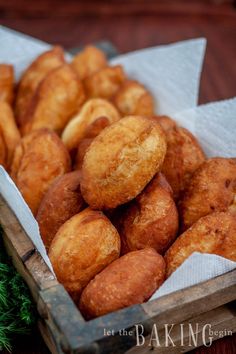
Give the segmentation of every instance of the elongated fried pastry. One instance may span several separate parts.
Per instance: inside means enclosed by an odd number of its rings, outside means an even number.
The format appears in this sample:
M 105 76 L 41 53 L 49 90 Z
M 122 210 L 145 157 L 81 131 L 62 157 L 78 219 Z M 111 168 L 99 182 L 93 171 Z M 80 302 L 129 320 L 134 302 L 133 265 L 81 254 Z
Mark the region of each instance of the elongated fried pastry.
M 234 261 L 236 261 L 236 213 L 226 212 L 214 212 L 212 214 L 202 217 L 180 236 L 176 240 L 166 253 L 165 258 L 167 265 L 167 273 L 169 275 L 179 267 L 193 252 L 208 253 L 216 254 Z
M 187 129 L 180 127 L 175 127 L 171 128 L 172 122 L 165 119 L 165 123 L 162 118 L 162 126 L 165 125 L 165 130 L 167 142 L 167 151 L 164 162 L 162 167 L 162 171 L 173 189 L 174 197 L 177 200 L 188 183 L 191 177 L 194 172 L 205 160 L 205 156 L 203 151 L 196 139 Z
M 236 204 L 236 162 L 234 159 L 226 158 L 211 158 L 204 162 L 196 171 L 192 177 L 179 203 L 179 209 L 183 231 L 185 230 L 202 217 L 215 211 L 226 211 L 232 204 Z
M 0 64 L 0 102 L 3 101 L 9 103 L 7 104 L 11 104 L 13 103 L 14 93 L 14 69 L 12 65 L 6 64 Z
M 32 132 L 24 137 L 17 146 L 14 153 L 11 171 L 11 175 L 26 202 L 29 206 L 33 214 L 36 215 L 42 199 L 56 177 L 63 175 L 70 170 L 70 158 L 68 152 L 58 136 L 52 131 L 46 129 L 42 129 Z
M 75 215 L 61 226 L 52 242 L 49 252 L 49 256 L 58 279 L 65 287 L 71 295 L 75 301 L 78 301 L 82 290 L 92 278 L 109 264 L 119 257 L 120 249 L 120 238 L 118 233 L 115 228 L 103 213 L 98 211 L 93 211 L 88 208 L 83 211 Z
M 91 98 L 104 98 L 109 99 L 114 96 L 125 80 L 125 74 L 120 64 L 115 66 L 108 66 L 101 70 L 86 78 L 84 81 L 85 88 L 87 96 Z
M 119 113 L 112 103 L 104 99 L 90 99 L 83 105 L 81 109 L 76 116 L 72 119 L 70 121 L 65 128 L 62 135 L 62 139 L 67 148 L 71 151 L 72 149 L 77 148 L 81 140 L 86 137 L 89 126 L 95 122 L 98 118 L 103 117 L 107 118 L 110 125 L 121 118 Z
M 164 259 L 153 248 L 147 248 L 145 249 L 131 252 L 114 261 L 109 265 L 92 280 L 89 283 L 82 293 L 79 305 L 80 310 L 86 319 L 90 319 L 96 317 L 136 304 L 140 304 L 149 299 L 154 292 L 158 289 L 165 279 L 165 272 L 166 268 Z
M 130 115 L 140 115 L 150 117 L 154 116 L 154 101 L 152 96 L 144 86 L 138 82 L 133 80 L 126 80 L 117 92 L 113 98 L 113 101 L 115 105 L 119 110 L 123 116 Z
M 69 65 L 65 64 L 49 73 L 39 86 L 31 102 L 28 110 L 26 114 L 29 115 L 28 123 L 23 131 L 25 133 L 42 128 L 48 128 L 53 130 L 60 134 L 70 119 L 78 110 L 84 102 L 85 98 L 83 87 L 76 75 Z
M 66 173 L 66 174 L 56 179 L 49 188 L 40 204 L 36 219 L 37 219 L 39 225 L 40 233 L 46 248 L 48 249 L 51 243 L 59 228 L 69 219 L 73 216 L 81 211 L 85 206 L 80 190 L 80 186 L 81 174 L 78 170 L 74 172 Z
M 132 201 L 128 205 L 125 211 L 118 220 L 119 229 L 125 253 L 129 251 L 141 249 L 148 247 L 154 248 L 158 253 L 163 254 L 174 240 L 177 234 L 178 228 L 178 214 L 176 206 L 172 196 L 172 191 L 164 176 L 160 173 L 158 173 L 140 194 Z
M 128 116 L 106 128 L 95 138 L 89 147 L 85 155 L 82 167 L 81 191 L 86 202 L 94 209 L 105 209 L 114 208 L 121 204 L 125 203 L 137 196 L 152 178 L 161 168 L 166 152 L 166 146 L 165 135 L 160 126 L 156 121 L 146 118 L 138 116 Z
M 81 52 L 76 55 L 75 56 L 72 61 L 71 64 L 73 68 L 76 72 L 78 76 L 81 80 L 83 80 L 106 66 L 107 66 L 107 62 L 105 54 L 99 49 L 93 46 L 89 45 L 84 48 Z
M 0 101 L 0 130 L 2 134 L 3 139 L 5 143 L 6 151 L 6 166 L 7 168 L 11 166 L 14 151 L 17 144 L 19 143 L 20 139 L 20 134 L 16 124 L 12 109 L 10 105 L 8 103 Z
M 16 116 L 19 126 L 25 125 L 30 118 L 30 116 L 26 114 L 30 103 L 40 82 L 46 77 L 49 72 L 65 63 L 63 51 L 61 47 L 57 46 L 46 52 L 45 52 L 35 59 L 31 65 L 26 69 L 21 78 L 19 83 L 17 92 L 15 110 L 16 108 Z

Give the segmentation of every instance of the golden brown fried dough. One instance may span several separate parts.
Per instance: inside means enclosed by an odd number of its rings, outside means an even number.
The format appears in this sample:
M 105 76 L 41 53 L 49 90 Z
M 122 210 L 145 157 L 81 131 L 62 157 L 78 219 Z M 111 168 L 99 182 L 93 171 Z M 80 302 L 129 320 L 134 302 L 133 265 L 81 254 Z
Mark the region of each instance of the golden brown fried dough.
M 85 154 L 82 170 L 81 192 L 86 202 L 94 209 L 105 209 L 114 208 L 121 204 L 125 203 L 137 196 L 152 178 L 161 168 L 166 152 L 166 146 L 165 135 L 160 126 L 156 121 L 146 118 L 138 116 L 128 116 L 106 128 L 95 138 Z
M 0 102 L 3 101 L 9 103 L 7 104 L 11 104 L 13 103 L 14 93 L 14 69 L 12 65 L 4 64 L 0 64 Z
M 83 87 L 76 75 L 69 65 L 65 64 L 49 73 L 39 86 L 31 102 L 28 110 L 26 114 L 29 115 L 28 123 L 23 130 L 25 133 L 42 128 L 48 128 L 55 131 L 60 134 L 70 119 L 78 110 L 84 102 L 85 98 Z
M 58 136 L 53 132 L 46 129 L 40 129 L 42 130 L 35 131 L 24 137 L 17 146 L 14 153 L 11 171 L 11 175 L 26 202 L 29 206 L 33 214 L 36 215 L 40 204 L 43 197 L 56 177 L 63 175 L 70 170 L 70 158 L 68 152 Z
M 90 99 L 84 104 L 78 114 L 68 123 L 63 132 L 62 137 L 63 142 L 70 151 L 77 147 L 82 139 L 86 138 L 87 130 L 91 124 L 93 124 L 98 118 L 102 117 L 106 117 L 111 125 L 113 123 L 121 118 L 119 113 L 112 103 L 106 100 L 102 99 Z
M 41 235 L 46 248 L 48 249 L 51 243 L 59 228 L 69 219 L 76 214 L 78 214 L 85 206 L 80 190 L 81 171 L 76 171 L 74 172 L 66 173 L 66 174 L 56 179 L 52 184 L 45 195 L 39 207 L 38 213 L 36 218 L 38 222 Z
M 16 116 L 19 126 L 25 125 L 30 118 L 30 116 L 26 114 L 30 103 L 35 93 L 38 86 L 42 80 L 46 77 L 48 73 L 65 63 L 63 51 L 61 47 L 57 46 L 42 54 L 37 58 L 33 62 L 26 70 L 23 74 L 19 83 L 16 100 Z
M 229 212 L 215 212 L 211 214 L 201 218 L 179 237 L 177 239 L 167 252 L 165 258 L 167 265 L 167 273 L 169 275 L 179 267 L 193 252 L 208 253 L 216 254 L 229 259 L 236 261 L 236 214 Z
M 49 256 L 58 279 L 65 287 L 76 302 L 78 300 L 82 289 L 87 285 L 90 280 L 110 263 L 119 257 L 120 249 L 120 238 L 118 233 L 114 227 L 103 213 L 98 211 L 93 211 L 88 208 L 74 216 L 61 226 L 52 242 L 49 252 Z
M 215 211 L 225 211 L 235 202 L 236 190 L 236 162 L 234 159 L 226 158 L 211 158 L 203 163 L 196 171 L 192 177 L 187 187 L 179 204 L 179 208 L 182 225 L 182 229 L 185 230 L 191 226 L 195 222 L 202 217 Z
M 81 80 L 85 80 L 84 79 L 107 66 L 107 62 L 105 54 L 99 49 L 93 46 L 86 46 L 83 51 L 77 54 L 73 59 L 71 63 L 71 64 L 73 68 L 76 72 L 78 76 Z
M 88 127 L 85 134 L 86 138 L 82 139 L 79 144 L 78 147 L 75 162 L 74 168 L 77 169 L 81 169 L 82 167 L 84 157 L 86 152 L 88 148 L 91 144 L 93 140 L 106 126 L 110 125 L 110 124 L 109 120 L 105 117 L 101 117 L 97 119 L 92 123 Z
M 0 165 L 3 165 L 1 166 L 6 167 L 7 152 L 4 140 L 0 129 Z
M 89 283 L 82 293 L 79 305 L 80 310 L 86 319 L 90 319 L 96 317 L 136 304 L 140 304 L 149 299 L 154 292 L 158 289 L 163 282 L 165 277 L 165 262 L 162 256 L 160 256 L 153 248 L 147 248 L 145 249 L 131 252 L 123 256 L 112 263 L 108 266 Z
M 6 166 L 7 168 L 11 166 L 14 151 L 17 144 L 19 143 L 20 139 L 20 134 L 15 121 L 12 109 L 8 103 L 0 101 L 0 130 L 2 134 L 3 139 L 5 143 L 7 155 L 6 162 Z
M 130 115 L 140 115 L 150 117 L 154 116 L 154 101 L 152 95 L 148 91 L 143 85 L 136 81 L 130 80 L 124 81 L 124 83 L 115 95 L 113 99 L 114 104 L 119 110 L 123 116 Z
M 172 191 L 165 178 L 161 173 L 158 173 L 142 192 L 129 204 L 126 210 L 118 222 L 122 243 L 124 243 L 124 248 L 125 252 L 150 247 L 154 248 L 158 253 L 163 254 L 174 240 L 177 234 L 178 228 L 178 214 L 176 206 L 172 197 Z
M 167 145 L 167 151 L 164 162 L 162 167 L 162 171 L 166 177 L 172 188 L 174 193 L 174 198 L 177 200 L 184 189 L 188 183 L 194 171 L 204 162 L 205 158 L 203 151 L 200 146 L 196 139 L 187 129 L 180 127 L 167 128 L 170 122 L 167 123 L 166 119 L 164 124 L 162 119 L 162 125 L 166 124 L 165 133 L 166 131 Z
M 109 66 L 95 73 L 84 80 L 84 83 L 87 96 L 91 98 L 103 98 L 110 99 L 118 90 L 121 86 L 125 79 L 125 74 L 121 65 L 117 65 L 112 67 Z
M 177 125 L 175 121 L 171 118 L 167 116 L 164 115 L 160 116 L 155 116 L 152 118 L 157 119 L 158 123 L 162 126 L 163 130 L 167 133 L 171 130 L 177 127 Z

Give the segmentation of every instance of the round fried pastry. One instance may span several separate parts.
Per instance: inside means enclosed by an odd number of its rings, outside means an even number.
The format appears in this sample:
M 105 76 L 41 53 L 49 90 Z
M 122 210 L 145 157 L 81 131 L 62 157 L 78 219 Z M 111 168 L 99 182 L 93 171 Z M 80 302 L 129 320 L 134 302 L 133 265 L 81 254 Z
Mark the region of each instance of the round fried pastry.
M 92 278 L 110 263 L 119 257 L 120 251 L 120 238 L 116 229 L 102 212 L 98 211 L 94 211 L 88 208 L 75 215 L 64 223 L 59 229 L 51 244 L 49 251 L 49 256 L 58 279 L 65 287 L 76 302 L 78 300 L 82 290 Z
M 174 240 L 177 234 L 178 228 L 178 214 L 176 206 L 172 196 L 172 191 L 165 178 L 161 173 L 158 173 L 146 187 L 127 207 L 118 222 L 122 243 L 123 243 L 125 252 L 150 247 L 154 248 L 158 253 L 163 254 Z
M 226 211 L 231 205 L 235 203 L 236 189 L 236 162 L 234 159 L 226 158 L 211 158 L 204 162 L 196 171 L 193 175 L 179 203 L 179 209 L 182 227 L 182 230 L 185 230 L 202 217 L 215 211 Z
M 236 214 L 229 212 L 214 212 L 212 214 L 202 217 L 181 235 L 180 235 L 166 253 L 165 258 L 167 265 L 167 272 L 168 276 L 178 268 L 193 252 L 208 253 L 216 254 L 234 261 L 236 261 Z
M 58 136 L 52 131 L 45 129 L 34 131 L 23 138 L 16 147 L 11 168 L 11 175 L 26 202 L 29 206 L 33 214 L 36 215 L 39 206 L 43 197 L 56 177 L 63 175 L 70 170 L 70 158 L 68 152 Z
M 52 184 L 45 195 L 39 207 L 36 219 L 38 222 L 41 236 L 45 245 L 46 249 L 48 249 L 53 239 L 61 225 L 62 225 L 69 219 L 76 214 L 78 214 L 85 206 L 80 190 L 81 171 L 74 171 L 63 175 L 56 179 Z
M 114 208 L 129 201 L 138 195 L 146 185 L 161 168 L 166 152 L 166 146 L 165 135 L 160 126 L 156 121 L 146 118 L 138 116 L 128 116 L 106 128 L 95 138 L 89 147 L 85 155 L 82 167 L 81 191 L 86 202 L 94 209 L 107 209 Z
M 152 295 L 159 287 L 163 282 L 165 278 L 165 262 L 162 256 L 160 256 L 153 248 L 147 248 L 145 249 L 131 252 L 123 256 L 112 263 L 108 266 L 89 283 L 82 293 L 79 305 L 80 310 L 86 319 L 90 319 L 96 317 L 136 304 L 140 304 L 149 299 Z

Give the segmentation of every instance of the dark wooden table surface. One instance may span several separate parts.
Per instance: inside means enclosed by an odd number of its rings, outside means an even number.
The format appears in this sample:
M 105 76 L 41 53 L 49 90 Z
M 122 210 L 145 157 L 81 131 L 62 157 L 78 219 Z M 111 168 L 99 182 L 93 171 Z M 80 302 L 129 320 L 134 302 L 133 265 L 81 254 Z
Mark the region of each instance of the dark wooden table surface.
M 98 41 L 102 39 L 111 40 L 121 53 L 145 47 L 173 42 L 190 38 L 206 37 L 208 42 L 200 90 L 200 103 L 233 97 L 236 93 L 236 67 L 235 63 L 236 51 L 236 16 L 235 1 L 211 0 L 179 0 L 174 1 L 170 0 L 132 0 L 128 1 L 124 0 L 89 0 L 85 1 L 71 0 L 43 0 L 30 2 L 25 0 L 0 0 L 0 24 L 13 28 L 49 42 L 61 44 L 67 49 L 76 46 Z M 34 335 L 15 344 L 14 354 L 47 354 L 48 352 L 37 332 Z M 210 354 L 231 354 L 236 353 L 236 335 L 215 341 L 209 349 L 204 347 L 194 350 L 195 354 L 205 353 Z

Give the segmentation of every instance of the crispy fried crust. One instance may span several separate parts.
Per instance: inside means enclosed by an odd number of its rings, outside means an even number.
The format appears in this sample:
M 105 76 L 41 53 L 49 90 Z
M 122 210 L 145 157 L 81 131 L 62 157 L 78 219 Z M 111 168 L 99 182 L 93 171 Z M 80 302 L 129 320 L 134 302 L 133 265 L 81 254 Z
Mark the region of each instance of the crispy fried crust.
M 15 105 L 16 112 L 16 116 L 19 126 L 25 125 L 30 118 L 30 116 L 26 114 L 30 103 L 35 93 L 38 86 L 42 80 L 46 77 L 48 73 L 65 63 L 63 49 L 57 46 L 42 54 L 33 61 L 33 62 L 26 70 L 23 74 L 19 83 L 16 99 L 16 107 Z
M 165 258 L 167 265 L 167 273 L 169 275 L 179 267 L 193 252 L 210 253 L 219 255 L 232 260 L 236 262 L 236 214 L 229 212 L 215 212 L 211 214 L 201 218 L 179 237 L 177 239 L 167 252 Z
M 172 197 L 172 191 L 166 180 L 162 174 L 158 173 L 141 193 L 141 194 L 132 201 L 118 222 L 121 237 L 125 252 L 150 247 L 154 248 L 158 253 L 163 254 L 174 240 L 177 234 L 178 228 L 178 214 L 176 206 Z
M 3 101 L 9 103 L 7 104 L 11 104 L 13 103 L 14 93 L 14 69 L 12 65 L 4 64 L 0 64 L 0 102 Z
M 181 127 L 177 127 L 170 128 L 170 122 L 166 120 L 164 124 L 162 118 L 162 126 L 165 125 L 165 129 L 167 141 L 167 151 L 164 162 L 162 167 L 162 171 L 166 177 L 172 188 L 174 193 L 174 198 L 177 200 L 184 189 L 188 183 L 194 171 L 204 162 L 205 158 L 203 151 L 200 146 L 196 139 L 187 129 Z
M 0 129 L 0 165 L 3 165 L 1 166 L 6 167 L 7 154 L 7 150 L 5 144 L 1 131 Z
M 40 84 L 29 106 L 29 108 L 26 114 L 29 116 L 27 125 L 23 129 L 24 134 L 41 128 L 48 128 L 53 130 L 60 134 L 70 119 L 78 110 L 84 102 L 85 98 L 83 87 L 76 75 L 69 65 L 65 64 L 49 73 L 46 77 Z
M 59 228 L 69 219 L 76 214 L 78 214 L 85 206 L 80 190 L 80 186 L 81 174 L 79 171 L 75 171 L 66 174 L 56 179 L 52 184 L 45 195 L 39 207 L 38 213 L 36 218 L 38 222 L 41 236 L 45 245 L 46 249 L 48 249 L 51 243 Z
M 74 216 L 61 226 L 52 242 L 49 252 L 49 256 L 58 279 L 62 283 L 72 296 L 76 302 L 79 298 L 81 291 L 95 275 L 103 269 L 110 263 L 119 257 L 120 249 L 120 238 L 118 233 L 114 227 L 103 213 L 98 211 L 93 211 L 88 208 Z
M 177 127 L 177 125 L 175 121 L 171 118 L 168 116 L 163 115 L 159 116 L 155 116 L 152 118 L 157 119 L 158 123 L 162 126 L 163 130 L 167 133 L 171 130 Z
M 2 134 L 3 140 L 4 140 L 7 154 L 6 165 L 7 168 L 11 166 L 14 151 L 17 144 L 19 143 L 20 139 L 20 134 L 18 129 L 16 125 L 15 119 L 11 107 L 8 103 L 4 102 L 0 102 L 0 130 Z
M 115 105 L 119 110 L 123 116 L 130 115 L 140 115 L 150 117 L 154 116 L 154 101 L 152 96 L 144 86 L 138 82 L 133 80 L 126 80 L 120 88 L 113 98 L 113 101 Z
M 86 202 L 94 209 L 105 209 L 114 208 L 121 204 L 129 201 L 138 195 L 146 185 L 161 168 L 166 152 L 166 146 L 165 135 L 160 126 L 156 121 L 142 117 L 136 116 L 128 116 L 106 128 L 95 138 L 85 154 L 82 170 L 81 192 Z
M 110 125 L 110 124 L 109 120 L 105 117 L 100 117 L 90 124 L 87 129 L 85 134 L 85 138 L 81 140 L 78 146 L 75 162 L 74 168 L 77 169 L 81 169 L 82 167 L 84 157 L 86 152 L 88 148 L 91 144 L 93 140 L 106 126 Z
M 107 66 L 107 62 L 105 54 L 99 49 L 93 46 L 86 46 L 83 51 L 77 54 L 73 59 L 71 63 L 72 66 L 75 71 L 80 79 L 83 80 L 91 75 Z
M 84 290 L 81 296 L 79 307 L 82 313 L 86 319 L 90 319 L 96 317 L 136 304 L 142 303 L 150 298 L 152 294 L 156 291 L 163 282 L 165 277 L 165 262 L 162 256 L 160 256 L 153 248 L 147 248 L 145 249 L 131 252 L 123 256 L 109 265 L 90 282 Z
M 114 96 L 125 80 L 125 74 L 121 65 L 117 65 L 112 67 L 108 66 L 101 70 L 95 73 L 84 80 L 84 83 L 87 96 L 91 98 L 104 98 L 109 99 Z
M 56 177 L 63 175 L 70 170 L 70 157 L 65 147 L 58 136 L 53 132 L 46 129 L 42 129 L 25 136 L 17 146 L 14 153 L 12 166 L 11 169 L 11 175 L 17 186 L 34 215 L 36 215 L 39 206 L 43 197 Z
M 190 182 L 184 193 L 182 198 L 179 203 L 179 208 L 182 225 L 182 229 L 185 230 L 189 227 L 201 217 L 216 211 L 225 211 L 235 202 L 236 190 L 236 162 L 234 159 L 226 158 L 211 158 L 203 163 L 196 171 L 192 177 Z
M 119 113 L 112 103 L 104 99 L 90 99 L 84 104 L 79 112 L 67 125 L 64 130 L 62 135 L 62 139 L 64 143 L 70 151 L 78 147 L 81 140 L 86 137 L 89 126 L 95 122 L 98 118 L 102 117 L 106 117 L 110 124 L 114 123 L 121 118 Z

